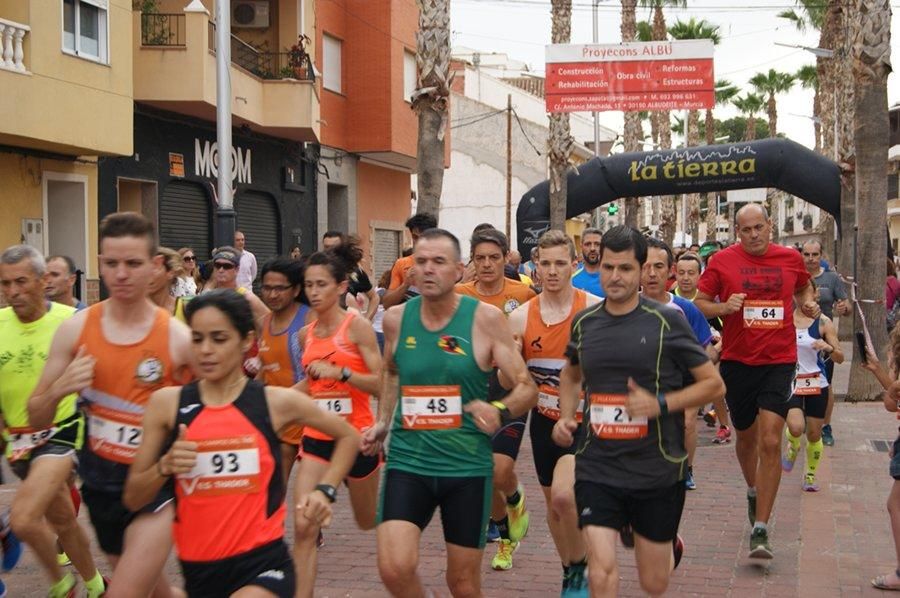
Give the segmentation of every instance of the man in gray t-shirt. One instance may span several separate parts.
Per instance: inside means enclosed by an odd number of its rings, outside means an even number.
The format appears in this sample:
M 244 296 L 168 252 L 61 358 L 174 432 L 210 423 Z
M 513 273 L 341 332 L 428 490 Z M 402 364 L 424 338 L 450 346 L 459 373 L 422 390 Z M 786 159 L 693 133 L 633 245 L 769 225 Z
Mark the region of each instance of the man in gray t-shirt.
M 835 310 L 839 316 L 849 314 L 850 308 L 847 298 L 847 294 L 844 284 L 836 272 L 823 269 L 821 264 L 822 256 L 821 244 L 817 241 L 813 240 L 804 243 L 801 250 L 805 267 L 813 279 L 818 290 L 818 303 L 823 314 L 833 320 Z
M 805 267 L 813 278 L 817 288 L 818 296 L 817 300 L 823 315 L 833 319 L 835 313 L 840 316 L 848 315 L 851 310 L 845 286 L 839 275 L 835 271 L 825 270 L 822 266 L 822 246 L 818 241 L 812 240 L 803 244 L 801 251 Z M 822 431 L 823 443 L 827 446 L 834 446 L 834 437 L 831 424 L 831 419 L 834 401 L 834 395 L 832 382 L 834 368 L 834 364 L 829 358 L 826 362 L 826 377 L 829 383 L 828 392 L 828 400 L 825 421 Z
M 571 446 L 578 426 L 575 413 L 583 390 L 585 398 L 584 426 L 576 456 L 575 492 L 579 521 L 587 547 L 592 595 L 616 595 L 618 587 L 615 553 L 616 537 L 625 527 L 633 530 L 641 589 L 652 595 L 661 595 L 667 589 L 673 546 L 677 565 L 683 545 L 677 534 L 685 498 L 684 476 L 687 456 L 684 444 L 684 414 L 725 394 L 724 382 L 697 341 L 682 313 L 639 295 L 642 268 L 647 260 L 647 241 L 637 230 L 626 226 L 615 226 L 603 235 L 600 262 L 601 283 L 607 295 L 604 303 L 588 307 L 573 318 L 567 361 L 560 375 L 560 418 L 553 428 L 553 439 L 559 446 Z M 694 383 L 684 384 L 689 374 Z

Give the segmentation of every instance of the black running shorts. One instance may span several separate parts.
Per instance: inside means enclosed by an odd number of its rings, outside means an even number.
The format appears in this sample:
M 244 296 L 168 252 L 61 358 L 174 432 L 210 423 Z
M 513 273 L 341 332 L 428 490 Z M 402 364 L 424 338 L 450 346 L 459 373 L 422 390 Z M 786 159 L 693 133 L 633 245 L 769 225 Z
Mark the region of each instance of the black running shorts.
M 801 395 L 793 394 L 789 402 L 789 409 L 797 408 L 802 409 L 806 417 L 824 419 L 826 411 L 828 399 L 828 388 L 826 387 L 815 394 L 807 395 Z
M 304 436 L 302 440 L 302 450 L 300 454 L 302 458 L 312 458 L 324 462 L 330 462 L 334 449 L 335 442 L 331 440 L 316 439 Z M 382 462 L 381 455 L 371 456 L 367 456 L 359 453 L 347 477 L 353 480 L 358 480 L 366 478 L 378 470 Z
M 527 413 L 525 415 L 515 418 L 496 432 L 492 439 L 492 452 L 510 457 L 513 461 L 517 459 L 526 427 Z M 489 378 L 488 401 L 500 401 L 510 392 L 503 388 L 499 381 L 496 368 Z
M 289 552 L 283 540 L 279 539 L 247 552 L 220 560 L 204 562 L 180 561 L 185 581 L 185 590 L 190 598 L 217 598 L 230 595 L 247 586 L 258 586 L 270 592 L 279 598 L 293 598 L 295 592 L 296 580 L 293 562 Z
M 629 523 L 634 532 L 653 542 L 669 542 L 675 539 L 683 510 L 686 490 L 682 480 L 667 488 L 643 490 L 623 489 L 593 482 L 577 481 L 575 485 L 576 502 L 579 514 L 579 527 L 596 526 L 620 530 Z
M 764 409 L 785 418 L 789 409 L 789 404 L 795 372 L 795 364 L 778 364 L 753 366 L 734 361 L 722 361 L 720 365 L 720 373 L 726 385 L 726 402 L 735 428 L 741 431 L 750 428 L 755 422 L 760 409 Z
M 532 412 L 529 428 L 534 463 L 539 483 L 543 487 L 551 487 L 554 470 L 559 458 L 565 455 L 574 455 L 578 444 L 577 438 L 571 446 L 566 448 L 558 446 L 552 439 L 551 434 L 556 421 L 541 414 L 535 408 Z
M 124 538 L 126 529 L 139 515 L 155 513 L 163 508 L 170 502 L 175 499 L 171 481 L 166 484 L 153 501 L 138 512 L 129 511 L 122 502 L 121 493 L 111 492 L 94 489 L 84 483 L 81 488 L 83 504 L 87 507 L 91 523 L 94 528 L 100 548 L 108 555 L 118 556 L 122 554 L 124 546 Z
M 492 497 L 492 481 L 490 477 L 481 476 L 469 477 L 444 477 L 421 475 L 395 469 L 387 470 L 382 481 L 378 512 L 378 523 L 393 520 L 401 520 L 411 522 L 423 530 L 428 526 L 436 508 L 440 507 L 444 538 L 447 543 L 470 548 L 483 548 L 486 542 L 486 532 Z

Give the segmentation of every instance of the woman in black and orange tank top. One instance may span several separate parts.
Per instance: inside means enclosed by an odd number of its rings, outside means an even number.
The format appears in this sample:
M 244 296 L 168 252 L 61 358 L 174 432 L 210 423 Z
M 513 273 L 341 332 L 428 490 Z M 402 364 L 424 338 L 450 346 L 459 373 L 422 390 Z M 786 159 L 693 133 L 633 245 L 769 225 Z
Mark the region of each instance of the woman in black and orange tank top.
M 374 329 L 366 318 L 351 314 L 340 306 L 340 299 L 347 291 L 347 276 L 356 263 L 342 253 L 343 245 L 331 250 L 310 255 L 304 273 L 304 289 L 317 320 L 303 328 L 300 335 L 303 348 L 302 363 L 307 376 L 294 387 L 310 394 L 320 409 L 341 416 L 360 432 L 367 430 L 374 422 L 369 399 L 380 391 L 381 358 Z M 347 481 L 356 522 L 362 530 L 374 529 L 381 456 L 360 454 L 350 472 Z M 295 499 L 307 493 L 319 483 L 331 457 L 334 442 L 327 432 L 308 425 L 304 433 L 295 489 Z M 297 518 L 295 522 L 294 558 L 297 568 L 298 596 L 312 596 L 316 571 L 318 526 L 308 520 Z
M 290 388 L 268 387 L 245 377 L 241 370 L 242 355 L 252 340 L 254 322 L 249 302 L 233 290 L 218 290 L 194 299 L 185 310 L 192 331 L 192 347 L 200 380 L 184 386 L 164 388 L 152 394 L 143 419 L 143 438 L 128 477 L 123 500 L 128 509 L 137 510 L 150 501 L 171 476 L 175 478 L 176 512 L 174 537 L 189 596 L 228 596 L 247 586 L 257 586 L 280 597 L 293 597 L 295 590 L 293 562 L 283 540 L 286 507 L 283 498 L 286 484 L 280 465 L 279 432 L 291 425 L 314 426 L 336 439 L 332 459 L 319 484 L 298 499 L 295 519 L 312 519 L 317 526 L 329 525 L 337 486 L 346 475 L 356 457 L 359 441 L 357 432 L 341 418 L 317 408 L 308 397 Z

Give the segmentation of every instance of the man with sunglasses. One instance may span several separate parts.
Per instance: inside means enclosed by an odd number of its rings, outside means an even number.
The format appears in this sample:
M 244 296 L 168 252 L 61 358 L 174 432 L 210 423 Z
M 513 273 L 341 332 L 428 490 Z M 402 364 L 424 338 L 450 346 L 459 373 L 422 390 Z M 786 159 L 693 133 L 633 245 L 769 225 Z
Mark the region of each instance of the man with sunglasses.
M 247 288 L 238 285 L 237 281 L 238 269 L 241 260 L 239 252 L 231 246 L 222 246 L 215 251 L 213 257 L 213 276 L 216 289 L 232 289 L 245 296 L 250 304 L 257 326 L 257 333 L 262 321 L 270 312 L 266 305 Z

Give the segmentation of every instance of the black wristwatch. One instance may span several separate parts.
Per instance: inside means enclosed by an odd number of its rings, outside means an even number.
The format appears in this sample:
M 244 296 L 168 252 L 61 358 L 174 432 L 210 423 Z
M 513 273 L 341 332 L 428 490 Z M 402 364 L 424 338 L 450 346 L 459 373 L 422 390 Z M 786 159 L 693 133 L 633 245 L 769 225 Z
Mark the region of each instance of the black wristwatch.
M 499 401 L 492 401 L 490 404 L 498 409 L 501 423 L 501 427 L 508 425 L 512 420 L 513 418 L 509 411 L 507 406 L 503 402 Z
M 337 496 L 337 492 L 335 487 L 327 484 L 319 484 L 313 489 L 319 491 L 326 496 L 327 499 L 333 504 L 336 500 Z
M 351 377 L 353 372 L 352 371 L 349 367 L 342 367 L 341 370 L 341 374 L 340 381 L 342 382 L 346 382 Z

